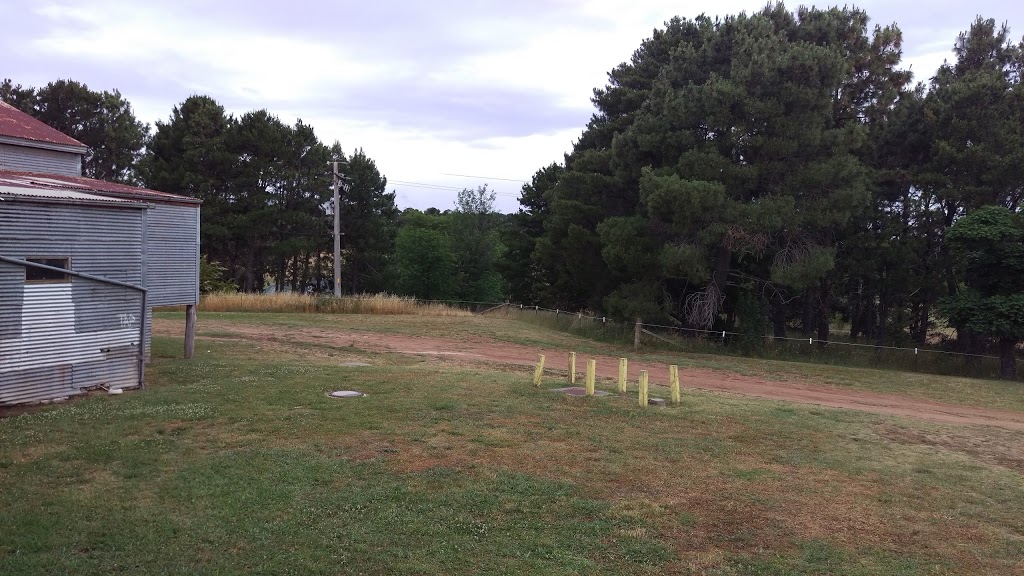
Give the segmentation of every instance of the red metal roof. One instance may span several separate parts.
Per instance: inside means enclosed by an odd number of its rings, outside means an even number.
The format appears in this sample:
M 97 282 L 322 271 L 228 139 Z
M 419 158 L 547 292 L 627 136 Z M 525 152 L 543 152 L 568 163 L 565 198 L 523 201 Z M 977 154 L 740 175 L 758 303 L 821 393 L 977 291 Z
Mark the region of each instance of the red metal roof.
M 0 136 L 14 137 L 37 142 L 85 148 L 85 145 L 23 112 L 4 102 L 0 102 Z
M 182 196 L 126 185 L 87 178 L 83 177 L 0 170 L 0 186 L 10 186 L 48 190 L 73 190 L 116 198 L 137 199 L 155 203 L 188 204 L 199 204 L 200 200 L 186 196 Z

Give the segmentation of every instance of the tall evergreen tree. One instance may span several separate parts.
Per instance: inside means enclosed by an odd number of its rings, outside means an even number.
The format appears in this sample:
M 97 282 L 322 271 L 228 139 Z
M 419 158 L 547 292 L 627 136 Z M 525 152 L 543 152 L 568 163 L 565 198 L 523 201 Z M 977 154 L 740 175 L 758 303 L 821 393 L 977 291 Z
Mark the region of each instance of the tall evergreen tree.
M 952 322 L 979 335 L 995 338 L 998 342 L 1001 361 L 1001 376 L 1009 380 L 1016 376 L 1015 358 L 1017 345 L 1024 339 L 1024 217 L 1001 206 L 989 205 L 978 209 L 958 220 L 950 230 L 948 237 L 964 281 L 962 291 L 941 300 L 941 308 Z
M 505 254 L 499 263 L 499 268 L 509 288 L 509 294 L 513 301 L 521 303 L 529 303 L 548 300 L 549 287 L 548 282 L 549 271 L 543 267 L 535 256 L 537 241 L 544 233 L 544 224 L 549 212 L 549 204 L 545 195 L 557 182 L 564 169 L 561 165 L 552 164 L 536 172 L 530 182 L 523 185 L 519 199 L 520 209 L 513 215 L 502 233 L 502 241 L 506 248 Z
M 865 156 L 870 124 L 885 120 L 906 83 L 907 75 L 898 71 L 900 35 L 894 27 L 877 28 L 870 34 L 863 11 L 802 9 L 792 14 L 779 4 L 754 14 L 719 19 L 673 20 L 643 44 L 631 61 L 612 70 L 607 88 L 594 92 L 597 112 L 566 162 L 565 171 L 547 194 L 548 211 L 533 255 L 550 273 L 550 303 L 604 309 L 620 316 L 655 315 L 706 328 L 722 321 L 732 323 L 740 292 L 754 290 L 757 299 L 779 293 L 782 303 L 800 295 L 814 306 L 826 339 L 831 272 L 840 231 L 869 204 L 873 171 Z M 786 310 L 780 307 L 782 333 L 786 323 Z
M 342 195 L 341 212 L 343 260 L 343 290 L 348 293 L 381 292 L 389 289 L 395 284 L 391 275 L 391 260 L 395 247 L 399 212 L 395 203 L 395 193 L 387 191 L 387 179 L 379 171 L 374 161 L 358 148 L 343 167 L 348 186 Z M 334 148 L 336 156 L 345 159 L 337 142 Z
M 136 118 L 130 105 L 117 90 L 96 92 L 86 85 L 72 80 L 58 80 L 37 89 L 14 85 L 8 78 L 0 86 L 0 98 L 50 126 L 78 140 L 90 148 L 83 160 L 82 175 L 98 179 L 131 184 L 137 183 L 136 163 L 142 156 L 149 127 Z

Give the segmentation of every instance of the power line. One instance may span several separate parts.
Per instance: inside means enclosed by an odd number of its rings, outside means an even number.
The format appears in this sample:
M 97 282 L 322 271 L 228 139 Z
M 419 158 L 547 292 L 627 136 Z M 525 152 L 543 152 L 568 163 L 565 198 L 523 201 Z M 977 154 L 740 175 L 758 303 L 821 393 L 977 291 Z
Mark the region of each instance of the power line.
M 464 188 L 442 185 L 424 183 L 395 180 L 389 180 L 388 184 L 396 184 L 405 187 L 409 187 L 422 188 L 430 190 L 445 191 L 452 191 L 459 192 L 465 189 Z M 520 194 L 511 192 L 505 192 L 492 190 L 495 194 L 500 196 L 517 198 Z
M 459 174 L 446 173 L 442 173 L 443 175 L 450 176 L 468 178 L 488 180 L 493 180 L 514 182 L 518 182 L 526 184 L 530 182 L 523 180 L 497 177 L 485 176 L 479 176 Z

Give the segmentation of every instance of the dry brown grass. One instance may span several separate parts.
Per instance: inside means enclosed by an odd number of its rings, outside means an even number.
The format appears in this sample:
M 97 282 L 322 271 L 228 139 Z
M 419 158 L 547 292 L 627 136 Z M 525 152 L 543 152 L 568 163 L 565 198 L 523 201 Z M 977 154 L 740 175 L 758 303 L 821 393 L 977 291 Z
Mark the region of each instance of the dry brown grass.
M 438 303 L 424 303 L 412 298 L 383 293 L 377 294 L 362 294 L 337 298 L 294 293 L 257 294 L 247 293 L 225 293 L 204 294 L 199 305 L 199 310 L 203 312 L 305 313 L 339 314 L 400 315 L 435 316 L 470 316 L 470 312 Z

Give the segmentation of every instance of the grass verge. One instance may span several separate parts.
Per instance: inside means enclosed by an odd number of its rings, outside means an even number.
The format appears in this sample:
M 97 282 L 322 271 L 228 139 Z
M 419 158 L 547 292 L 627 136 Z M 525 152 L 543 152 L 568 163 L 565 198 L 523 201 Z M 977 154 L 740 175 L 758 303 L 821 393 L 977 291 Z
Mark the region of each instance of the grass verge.
M 529 385 L 529 374 L 437 365 L 412 358 L 347 349 L 327 358 L 297 347 L 269 353 L 242 342 L 203 339 L 196 361 L 175 359 L 181 341 L 156 338 L 149 390 L 117 396 L 97 396 L 0 420 L 0 573 L 265 574 L 916 574 L 1011 573 L 1024 568 L 1024 461 L 998 459 L 1024 450 L 1023 435 L 999 430 L 936 427 L 858 413 L 690 393 L 680 408 L 639 410 L 631 397 L 567 398 Z M 370 394 L 357 400 L 330 400 L 328 390 L 354 387 Z M 340 367 L 348 357 L 371 360 L 371 368 Z
M 597 354 L 638 358 L 678 365 L 684 370 L 689 367 L 702 368 L 774 380 L 802 382 L 892 394 L 921 399 L 1000 409 L 1024 410 L 1024 389 L 1020 382 L 902 372 L 877 368 L 853 367 L 687 351 L 647 348 L 638 354 L 629 346 L 581 337 L 552 327 L 511 320 L 499 316 L 483 315 L 457 317 L 348 315 L 343 318 L 312 314 L 266 314 L 208 313 L 199 318 L 200 335 L 244 337 L 231 332 L 232 325 L 255 328 L 280 335 L 281 340 L 295 338 L 293 331 L 309 328 L 326 331 L 321 343 L 330 344 L 330 330 L 392 334 L 460 340 L 481 339 L 546 349 L 574 350 L 582 354 Z M 184 321 L 181 313 L 157 313 L 157 319 Z

